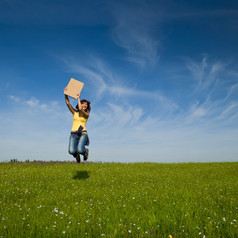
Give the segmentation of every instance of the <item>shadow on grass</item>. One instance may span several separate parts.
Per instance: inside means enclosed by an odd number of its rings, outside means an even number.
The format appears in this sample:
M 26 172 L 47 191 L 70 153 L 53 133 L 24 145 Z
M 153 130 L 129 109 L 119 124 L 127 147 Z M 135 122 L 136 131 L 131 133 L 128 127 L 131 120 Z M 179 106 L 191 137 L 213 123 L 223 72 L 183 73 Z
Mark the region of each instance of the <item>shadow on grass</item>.
M 89 178 L 90 176 L 89 177 L 89 172 L 87 171 L 76 171 L 74 177 L 73 175 L 73 179 L 78 180 L 85 180 Z

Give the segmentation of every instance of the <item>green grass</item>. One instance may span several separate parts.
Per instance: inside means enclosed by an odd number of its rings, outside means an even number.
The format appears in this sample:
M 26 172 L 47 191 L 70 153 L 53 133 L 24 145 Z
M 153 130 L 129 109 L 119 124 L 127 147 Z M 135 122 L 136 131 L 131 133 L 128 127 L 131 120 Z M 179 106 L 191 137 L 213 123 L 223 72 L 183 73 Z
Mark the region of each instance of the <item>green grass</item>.
M 129 164 L 110 163 L 98 164 L 54 163 L 42 163 L 0 163 L 0 237 L 144 237 L 187 237 L 237 237 L 238 192 L 238 163 L 198 163 L 176 164 L 139 163 Z

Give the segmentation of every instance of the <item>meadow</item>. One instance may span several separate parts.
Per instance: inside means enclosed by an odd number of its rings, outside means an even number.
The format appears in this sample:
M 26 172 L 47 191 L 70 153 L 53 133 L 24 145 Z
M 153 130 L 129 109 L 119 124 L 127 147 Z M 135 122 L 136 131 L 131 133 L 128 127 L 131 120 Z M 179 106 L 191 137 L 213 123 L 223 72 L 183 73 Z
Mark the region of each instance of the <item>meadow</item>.
M 238 202 L 238 163 L 190 163 L 174 164 L 140 163 L 125 164 L 121 163 L 93 163 L 77 164 L 73 162 L 66 163 L 54 162 L 23 162 L 14 163 L 0 163 L 0 237 L 103 237 L 199 237 L 203 238 L 214 237 L 238 237 L 237 228 Z

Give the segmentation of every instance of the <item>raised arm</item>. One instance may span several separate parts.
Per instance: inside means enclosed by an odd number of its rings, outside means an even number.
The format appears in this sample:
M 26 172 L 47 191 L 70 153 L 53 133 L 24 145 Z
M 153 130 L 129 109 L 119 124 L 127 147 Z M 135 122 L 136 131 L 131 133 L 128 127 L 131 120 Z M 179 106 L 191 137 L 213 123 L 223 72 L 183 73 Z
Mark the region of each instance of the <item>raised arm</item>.
M 65 94 L 65 100 L 66 104 L 73 115 L 75 113 L 75 109 L 73 107 L 70 103 L 69 100 L 68 95 Z M 66 91 L 67 91 L 67 87 L 63 90 Z

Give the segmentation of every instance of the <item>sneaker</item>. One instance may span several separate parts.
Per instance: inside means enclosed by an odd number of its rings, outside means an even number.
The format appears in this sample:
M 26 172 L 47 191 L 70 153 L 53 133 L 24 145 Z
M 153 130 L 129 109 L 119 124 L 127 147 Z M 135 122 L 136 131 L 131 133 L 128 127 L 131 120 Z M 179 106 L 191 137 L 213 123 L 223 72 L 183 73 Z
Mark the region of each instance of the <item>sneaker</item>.
M 77 163 L 80 163 L 81 162 L 80 155 L 78 152 L 76 156 Z
M 90 150 L 86 149 L 84 157 L 84 161 L 86 161 L 88 159 L 89 151 Z

